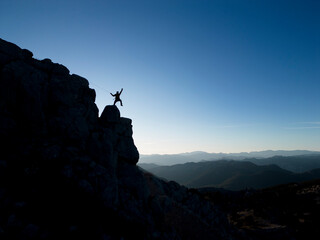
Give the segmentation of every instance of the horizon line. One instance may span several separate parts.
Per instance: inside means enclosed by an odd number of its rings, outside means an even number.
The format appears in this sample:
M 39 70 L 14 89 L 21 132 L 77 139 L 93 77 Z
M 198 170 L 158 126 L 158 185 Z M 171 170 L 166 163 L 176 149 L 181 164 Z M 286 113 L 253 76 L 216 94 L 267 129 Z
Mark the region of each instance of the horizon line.
M 305 151 L 311 152 L 320 153 L 320 149 L 318 150 L 302 149 L 284 150 L 283 149 L 275 150 L 268 149 L 266 150 L 258 150 L 250 151 L 232 152 L 209 152 L 198 150 L 188 152 L 172 153 L 140 153 L 140 157 L 142 155 L 146 156 L 155 155 L 179 155 L 197 153 L 198 151 L 198 153 L 217 154 L 237 154 L 246 153 L 251 154 L 249 153 L 266 152 L 274 152 L 281 151 L 286 152 Z

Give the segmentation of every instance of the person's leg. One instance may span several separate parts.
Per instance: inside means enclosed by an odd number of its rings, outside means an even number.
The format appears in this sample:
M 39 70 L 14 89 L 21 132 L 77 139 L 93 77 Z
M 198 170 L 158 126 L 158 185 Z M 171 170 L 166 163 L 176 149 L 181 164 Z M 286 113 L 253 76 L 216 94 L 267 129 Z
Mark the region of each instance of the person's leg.
M 119 100 L 121 105 L 122 106 L 123 106 L 122 101 L 123 100 Z

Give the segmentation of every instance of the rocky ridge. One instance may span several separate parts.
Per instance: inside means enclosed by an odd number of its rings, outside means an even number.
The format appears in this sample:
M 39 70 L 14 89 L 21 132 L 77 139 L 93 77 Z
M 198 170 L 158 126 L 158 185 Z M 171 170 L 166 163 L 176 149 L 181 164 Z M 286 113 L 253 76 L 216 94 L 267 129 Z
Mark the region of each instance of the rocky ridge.
M 106 106 L 100 117 L 95 102 L 95 91 L 89 87 L 88 81 L 84 78 L 70 73 L 67 68 L 48 59 L 40 60 L 34 59 L 32 52 L 0 39 L 0 136 L 2 141 L 0 164 L 0 239 L 56 239 L 61 237 L 71 239 L 158 239 L 237 239 L 241 237 L 229 224 L 225 215 L 215 206 L 201 197 L 196 191 L 185 188 L 174 182 L 166 182 L 140 169 L 137 165 L 139 154 L 132 137 L 132 120 L 121 116 L 117 106 Z

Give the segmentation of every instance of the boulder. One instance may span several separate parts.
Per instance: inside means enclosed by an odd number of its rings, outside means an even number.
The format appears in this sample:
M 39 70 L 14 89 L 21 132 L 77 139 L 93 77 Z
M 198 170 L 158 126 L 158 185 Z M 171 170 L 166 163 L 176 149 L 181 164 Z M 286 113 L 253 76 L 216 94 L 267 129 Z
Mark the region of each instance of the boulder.
M 57 63 L 53 63 L 51 59 L 46 58 L 40 61 L 34 61 L 32 62 L 34 66 L 44 71 L 49 72 L 52 74 L 57 75 L 69 75 L 70 72 L 69 69 L 62 65 Z
M 2 39 L 0 39 L 0 52 L 6 55 L 9 60 L 17 59 L 21 58 L 23 54 L 23 50 L 21 49 L 16 45 L 12 43 L 6 41 Z
M 104 109 L 100 117 L 100 122 L 102 126 L 107 126 L 110 124 L 114 124 L 119 122 L 120 120 L 120 112 L 118 108 L 114 105 L 107 105 Z

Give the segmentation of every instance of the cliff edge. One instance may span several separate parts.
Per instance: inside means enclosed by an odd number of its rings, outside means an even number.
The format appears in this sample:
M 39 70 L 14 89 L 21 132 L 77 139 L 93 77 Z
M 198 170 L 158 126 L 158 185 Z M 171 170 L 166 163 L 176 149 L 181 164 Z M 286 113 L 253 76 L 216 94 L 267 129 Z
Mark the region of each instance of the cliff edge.
M 183 187 L 174 182 L 165 182 L 135 166 L 140 156 L 132 138 L 132 123 L 131 119 L 121 117 L 117 106 L 106 106 L 100 117 L 95 102 L 95 91 L 89 87 L 88 80 L 75 74 L 70 75 L 69 70 L 64 66 L 53 62 L 49 59 L 39 60 L 33 58 L 32 52 L 0 39 L 0 136 L 2 141 L 0 164 L 0 239 L 57 239 L 61 238 L 78 239 L 234 239 L 238 236 L 221 211 L 192 190 Z

